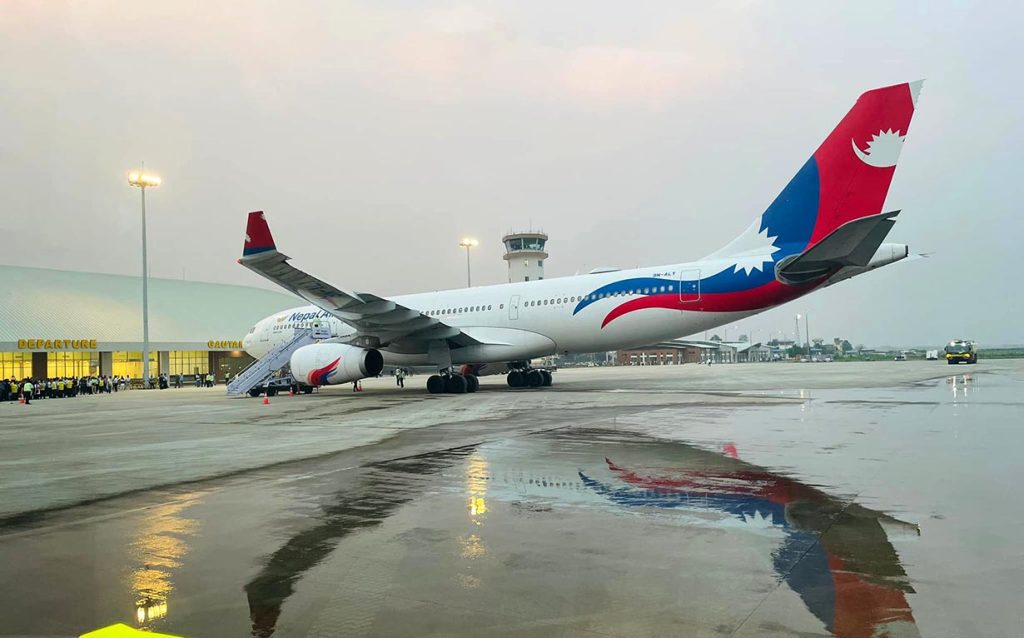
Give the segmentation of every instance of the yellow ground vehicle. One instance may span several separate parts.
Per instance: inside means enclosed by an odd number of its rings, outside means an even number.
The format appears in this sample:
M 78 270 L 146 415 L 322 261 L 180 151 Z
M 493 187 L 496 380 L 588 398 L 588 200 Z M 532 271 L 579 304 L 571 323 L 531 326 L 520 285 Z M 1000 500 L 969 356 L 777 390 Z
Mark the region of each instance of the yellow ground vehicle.
M 968 340 L 952 340 L 946 345 L 944 350 L 947 363 L 951 365 L 962 363 L 975 364 L 977 361 L 977 354 L 974 343 Z

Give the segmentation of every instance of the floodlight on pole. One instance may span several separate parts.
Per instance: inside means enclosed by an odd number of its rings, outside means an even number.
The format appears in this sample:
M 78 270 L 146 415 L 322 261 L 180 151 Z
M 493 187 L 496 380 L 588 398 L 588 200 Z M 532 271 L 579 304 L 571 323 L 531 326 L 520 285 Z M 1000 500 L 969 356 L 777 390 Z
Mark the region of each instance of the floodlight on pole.
M 141 194 L 142 244 L 142 272 L 143 294 L 143 352 L 142 356 L 143 380 L 143 388 L 150 388 L 149 357 L 148 302 L 148 269 L 146 219 L 145 194 L 147 188 L 155 188 L 163 182 L 159 176 L 148 174 L 141 170 L 129 172 L 128 182 L 131 186 L 140 188 Z
M 470 248 L 477 246 L 479 242 L 473 238 L 463 238 L 458 245 L 466 249 L 467 269 L 467 287 L 471 287 L 470 251 Z

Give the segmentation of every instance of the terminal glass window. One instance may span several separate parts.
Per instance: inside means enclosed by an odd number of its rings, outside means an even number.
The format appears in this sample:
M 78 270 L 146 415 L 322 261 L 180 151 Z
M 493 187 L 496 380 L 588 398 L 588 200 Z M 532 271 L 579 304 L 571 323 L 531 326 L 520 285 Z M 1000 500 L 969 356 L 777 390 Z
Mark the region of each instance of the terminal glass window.
M 116 352 L 112 353 L 112 374 L 115 376 L 127 376 L 130 378 L 142 378 L 142 352 Z M 158 372 L 157 359 L 157 352 L 150 351 L 149 371 L 150 377 L 155 378 Z
M 50 352 L 47 356 L 47 378 L 92 376 L 99 374 L 99 353 L 86 351 L 84 352 Z
M 180 374 L 184 375 L 207 374 L 209 371 L 209 361 L 208 352 L 204 351 L 171 351 L 169 354 L 169 366 L 168 371 L 170 375 L 175 375 Z
M 32 366 L 31 353 L 27 352 L 0 352 L 0 379 L 9 379 L 13 378 L 19 381 L 32 375 Z

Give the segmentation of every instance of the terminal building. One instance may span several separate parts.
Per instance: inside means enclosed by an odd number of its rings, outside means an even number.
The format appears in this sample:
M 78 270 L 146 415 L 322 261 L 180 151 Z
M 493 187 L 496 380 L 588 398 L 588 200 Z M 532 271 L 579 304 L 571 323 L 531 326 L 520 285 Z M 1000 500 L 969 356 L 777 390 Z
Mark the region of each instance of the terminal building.
M 142 277 L 9 266 L 0 266 L 0 369 L 0 379 L 46 378 L 97 375 L 121 375 L 136 379 L 142 378 Z M 149 278 L 150 376 L 160 373 L 191 375 L 213 373 L 218 381 L 236 373 L 253 361 L 242 349 L 242 339 L 255 322 L 268 315 L 304 303 L 292 295 L 252 287 Z

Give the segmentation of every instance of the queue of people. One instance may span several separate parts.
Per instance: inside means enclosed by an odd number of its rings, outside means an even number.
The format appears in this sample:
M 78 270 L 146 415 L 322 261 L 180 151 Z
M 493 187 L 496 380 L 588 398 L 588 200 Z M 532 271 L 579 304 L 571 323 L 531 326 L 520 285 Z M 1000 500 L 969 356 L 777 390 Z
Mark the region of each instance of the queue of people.
M 103 376 L 73 377 L 62 377 L 38 379 L 26 378 L 19 382 L 15 379 L 0 380 L 0 402 L 5 401 L 13 402 L 23 397 L 28 404 L 31 400 L 64 398 L 88 395 L 108 394 L 129 389 L 129 379 L 125 376 Z
M 25 378 L 20 381 L 16 379 L 0 379 L 0 402 L 14 402 L 24 397 L 26 404 L 33 400 L 62 398 L 111 393 L 128 390 L 131 386 L 131 378 L 123 375 L 95 375 L 78 377 Z M 170 375 L 166 373 L 161 373 L 150 381 L 150 387 L 165 389 L 172 387 L 181 388 L 185 386 L 185 375 L 181 374 Z M 194 375 L 195 387 L 213 387 L 217 384 L 213 373 Z

